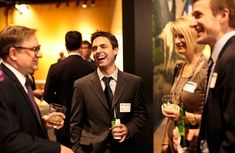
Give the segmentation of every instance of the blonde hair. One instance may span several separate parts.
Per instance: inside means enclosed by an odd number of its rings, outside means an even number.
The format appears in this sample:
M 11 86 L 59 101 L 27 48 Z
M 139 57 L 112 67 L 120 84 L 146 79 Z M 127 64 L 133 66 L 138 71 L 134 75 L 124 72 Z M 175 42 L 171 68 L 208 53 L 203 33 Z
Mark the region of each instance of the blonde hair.
M 192 28 L 190 28 L 190 24 L 191 20 L 189 16 L 183 16 L 178 18 L 171 24 L 172 32 L 174 33 L 176 32 L 183 35 L 186 43 L 187 51 L 194 51 L 194 53 L 202 52 L 203 49 L 205 45 L 201 45 L 196 43 L 197 36 L 197 32 Z

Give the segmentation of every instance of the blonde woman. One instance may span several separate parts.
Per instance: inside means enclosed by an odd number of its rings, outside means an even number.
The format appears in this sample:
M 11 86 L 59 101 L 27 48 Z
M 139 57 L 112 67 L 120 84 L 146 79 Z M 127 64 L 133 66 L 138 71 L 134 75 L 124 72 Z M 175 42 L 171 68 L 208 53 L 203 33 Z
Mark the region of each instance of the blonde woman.
M 185 125 L 187 125 L 184 139 L 186 140 L 184 146 L 179 142 L 179 133 L 176 128 L 179 122 L 179 118 L 182 114 L 180 114 L 180 106 L 178 111 L 168 111 L 162 108 L 162 112 L 165 117 L 169 118 L 167 131 L 164 138 L 162 146 L 162 152 L 181 152 L 183 147 L 188 148 L 182 152 L 192 152 L 195 148 L 201 120 L 201 116 L 204 102 L 205 92 L 205 86 L 207 75 L 207 62 L 205 58 L 202 53 L 203 46 L 196 43 L 197 34 L 195 30 L 190 27 L 190 17 L 181 17 L 172 22 L 171 29 L 173 33 L 175 49 L 177 53 L 183 56 L 183 62 L 177 64 L 175 71 L 174 80 L 171 90 L 171 94 L 178 95 L 180 96 L 180 103 L 184 106 L 185 112 Z

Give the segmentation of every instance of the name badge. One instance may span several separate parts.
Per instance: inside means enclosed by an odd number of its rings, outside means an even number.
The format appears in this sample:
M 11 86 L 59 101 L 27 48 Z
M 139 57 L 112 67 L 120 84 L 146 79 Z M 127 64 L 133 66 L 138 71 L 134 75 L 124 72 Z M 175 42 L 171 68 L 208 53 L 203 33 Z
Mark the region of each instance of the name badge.
M 131 103 L 120 103 L 120 112 L 126 113 L 131 111 Z
M 197 86 L 197 83 L 189 81 L 185 84 L 185 85 L 183 89 L 185 91 L 187 91 L 191 93 L 195 93 L 194 92 Z
M 215 86 L 218 74 L 219 73 L 213 73 L 211 78 L 210 85 L 209 87 L 212 88 L 216 87 Z

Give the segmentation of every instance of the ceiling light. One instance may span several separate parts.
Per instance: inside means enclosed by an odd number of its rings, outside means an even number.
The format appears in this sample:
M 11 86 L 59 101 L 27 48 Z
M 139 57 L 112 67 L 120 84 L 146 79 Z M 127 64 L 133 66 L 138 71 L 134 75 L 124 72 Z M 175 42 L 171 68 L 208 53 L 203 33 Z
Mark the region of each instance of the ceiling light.
M 85 0 L 83 0 L 82 7 L 83 8 L 87 8 L 87 1 Z
M 29 9 L 26 4 L 15 4 L 15 8 L 22 14 L 27 14 L 29 11 Z

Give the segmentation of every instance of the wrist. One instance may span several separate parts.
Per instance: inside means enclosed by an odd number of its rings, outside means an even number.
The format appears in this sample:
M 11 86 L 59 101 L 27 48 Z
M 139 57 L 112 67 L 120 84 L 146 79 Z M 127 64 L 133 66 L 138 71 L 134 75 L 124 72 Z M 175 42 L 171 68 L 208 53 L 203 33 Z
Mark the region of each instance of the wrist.
M 190 113 L 190 117 L 189 121 L 191 125 L 195 125 L 198 124 L 197 116 L 198 115 L 194 113 Z

